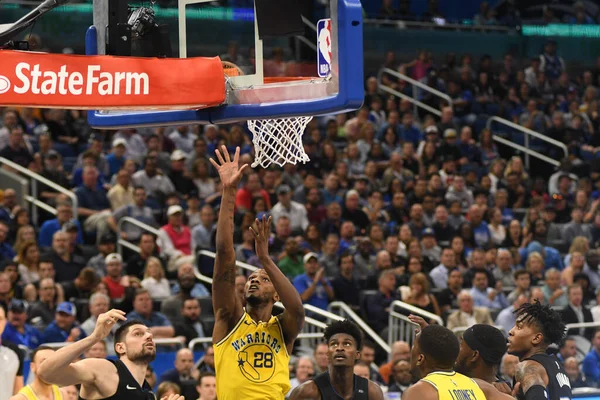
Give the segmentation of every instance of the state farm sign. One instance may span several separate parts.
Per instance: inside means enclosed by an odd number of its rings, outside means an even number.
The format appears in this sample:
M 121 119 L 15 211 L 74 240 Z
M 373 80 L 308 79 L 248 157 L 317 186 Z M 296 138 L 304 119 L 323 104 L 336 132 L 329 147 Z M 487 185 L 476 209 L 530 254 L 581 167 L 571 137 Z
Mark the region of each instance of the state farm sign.
M 80 56 L 10 51 L 0 51 L 0 105 L 36 106 L 84 109 L 177 109 L 222 105 L 225 98 L 225 82 L 220 58 L 163 59 L 101 56 Z

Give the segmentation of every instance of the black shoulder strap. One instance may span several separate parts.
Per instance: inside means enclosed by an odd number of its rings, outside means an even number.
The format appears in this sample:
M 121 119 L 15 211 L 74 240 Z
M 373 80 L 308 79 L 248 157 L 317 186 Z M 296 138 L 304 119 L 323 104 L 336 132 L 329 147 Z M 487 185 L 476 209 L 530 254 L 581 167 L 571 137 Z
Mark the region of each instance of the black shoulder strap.
M 332 387 L 330 380 L 329 374 L 328 372 L 324 372 L 313 379 L 321 395 L 321 399 L 334 400 L 339 399 L 339 396 L 335 392 Z
M 354 374 L 355 383 L 355 387 L 354 391 L 353 400 L 368 400 L 368 394 L 369 380 L 365 378 L 355 375 Z

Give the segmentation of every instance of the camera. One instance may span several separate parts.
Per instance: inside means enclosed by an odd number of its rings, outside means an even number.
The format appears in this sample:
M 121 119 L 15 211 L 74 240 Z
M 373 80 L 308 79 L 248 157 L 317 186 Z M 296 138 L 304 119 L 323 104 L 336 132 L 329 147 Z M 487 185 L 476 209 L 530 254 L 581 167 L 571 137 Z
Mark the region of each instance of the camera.
M 155 18 L 155 14 L 153 9 L 146 7 L 141 7 L 136 9 L 130 10 L 131 12 L 128 19 L 128 23 L 131 27 L 131 34 L 141 38 L 148 34 L 151 34 L 153 30 L 157 29 L 158 25 Z

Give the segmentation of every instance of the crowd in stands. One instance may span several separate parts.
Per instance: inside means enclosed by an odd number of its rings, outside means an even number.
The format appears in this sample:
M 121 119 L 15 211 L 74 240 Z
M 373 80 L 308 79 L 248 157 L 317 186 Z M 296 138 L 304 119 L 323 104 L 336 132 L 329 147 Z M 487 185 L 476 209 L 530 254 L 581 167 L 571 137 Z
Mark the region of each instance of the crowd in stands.
M 574 74 L 558 56 L 555 43 L 549 41 L 539 58 L 517 61 L 508 53 L 502 61 L 484 57 L 476 64 L 471 56 L 449 56 L 438 65 L 426 51 L 411 63 L 399 65 L 391 51 L 384 66 L 402 71 L 451 95 L 453 107 L 420 93 L 421 100 L 442 110 L 441 119 L 415 111 L 410 102 L 381 94 L 375 77 L 366 79 L 364 107 L 353 113 L 312 119 L 304 133 L 304 144 L 311 162 L 279 168 L 247 169 L 236 196 L 236 259 L 260 268 L 249 227 L 266 213 L 274 217 L 269 251 L 277 264 L 291 280 L 305 303 L 325 310 L 332 301 L 343 301 L 355 309 L 376 332 L 386 338 L 390 306 L 397 299 L 441 317 L 447 326 L 458 331 L 476 323 L 493 324 L 508 332 L 516 321 L 512 311 L 525 302 L 536 300 L 560 309 L 565 323 L 600 322 L 600 253 L 600 186 L 598 89 L 600 69 L 594 68 Z M 210 287 L 196 279 L 194 268 L 210 276 L 213 260 L 199 251 L 215 249 L 215 228 L 221 189 L 216 172 L 208 160 L 221 145 L 232 153 L 240 147 L 242 164 L 253 162 L 253 145 L 243 125 L 184 126 L 104 131 L 89 128 L 85 112 L 54 109 L 1 108 L 0 156 L 28 169 L 69 190 L 67 194 L 45 184 L 38 185 L 38 198 L 57 211 L 53 214 L 39 207 L 34 214 L 16 190 L 3 186 L 0 201 L 0 305 L 6 312 L 7 324 L 1 339 L 32 349 L 45 342 L 73 342 L 91 333 L 97 316 L 115 305 L 150 326 L 155 338 L 185 337 L 186 342 L 211 335 L 213 322 Z M 497 146 L 481 120 L 497 114 L 567 144 L 567 158 L 542 143 L 533 143 L 546 154 L 562 161 L 556 172 L 546 163 L 538 174 L 526 169 L 523 158 Z M 573 328 L 559 351 L 573 386 L 600 386 L 600 334 L 591 329 Z M 190 390 L 188 398 L 214 392 L 214 352 L 207 346 L 204 358 L 196 366 L 187 350 L 178 352 L 174 371 L 154 379 L 161 393 Z M 401 392 L 413 381 L 407 361 L 410 354 L 408 342 L 394 343 L 390 361 L 381 363 L 377 346 L 367 342 L 356 370 L 387 386 L 389 392 Z M 320 343 L 310 356 L 297 357 L 292 368 L 295 385 L 326 369 L 326 345 Z M 511 382 L 515 358 L 506 355 L 500 372 Z M 384 84 L 410 94 L 407 84 L 384 74 Z M 134 219 L 159 230 L 156 235 L 124 221 Z M 592 344 L 587 355 L 578 353 L 576 345 L 583 337 Z M 246 276 L 242 273 L 235 279 L 238 295 L 243 296 Z M 112 344 L 109 339 L 97 354 L 112 355 Z M 138 247 L 124 246 L 117 252 L 118 238 Z

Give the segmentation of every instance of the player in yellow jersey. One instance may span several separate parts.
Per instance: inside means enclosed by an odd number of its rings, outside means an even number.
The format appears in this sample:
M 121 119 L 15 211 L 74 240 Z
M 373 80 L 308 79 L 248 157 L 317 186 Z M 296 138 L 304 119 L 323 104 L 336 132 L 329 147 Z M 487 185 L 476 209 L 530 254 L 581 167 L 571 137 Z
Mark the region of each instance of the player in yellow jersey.
M 223 189 L 216 235 L 216 255 L 213 279 L 213 306 L 215 318 L 213 337 L 217 383 L 217 399 L 222 400 L 282 400 L 290 388 L 288 363 L 294 342 L 304 323 L 304 310 L 300 296 L 291 283 L 270 258 L 268 252 L 271 219 L 256 220 L 256 228 L 251 230 L 255 237 L 257 255 L 264 268 L 253 272 L 248 278 L 245 288 L 246 307 L 242 307 L 242 302 L 235 290 L 235 280 L 237 271 L 233 241 L 235 200 L 238 186 L 247 165 L 238 166 L 240 148 L 237 148 L 232 161 L 224 145 L 222 151 L 216 150 L 217 161 L 209 160 L 219 173 Z M 277 317 L 271 316 L 274 303 L 281 300 L 286 310 Z
M 33 351 L 31 355 L 30 371 L 34 373 L 35 377 L 32 383 L 24 387 L 9 400 L 62 400 L 62 395 L 58 386 L 47 383 L 40 379 L 36 373 L 39 365 L 56 351 L 48 346 L 40 346 Z
M 460 350 L 459 341 L 452 331 L 439 325 L 429 325 L 417 332 L 411 352 L 411 367 L 413 375 L 422 378 L 416 384 L 408 388 L 402 396 L 403 400 L 514 400 L 511 396 L 501 393 L 489 383 L 476 379 L 472 379 L 454 371 L 453 369 Z

